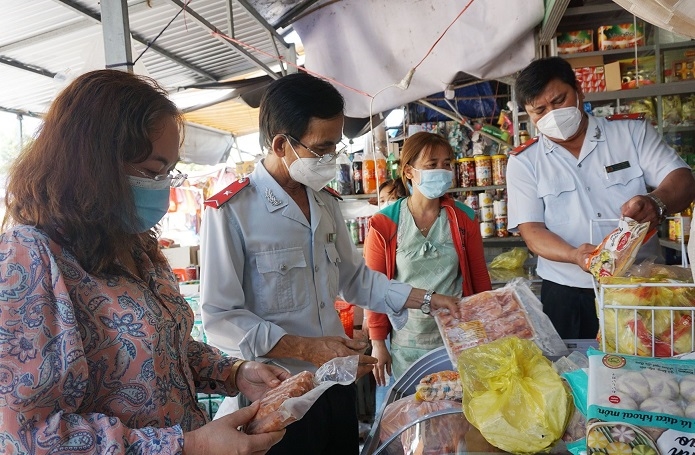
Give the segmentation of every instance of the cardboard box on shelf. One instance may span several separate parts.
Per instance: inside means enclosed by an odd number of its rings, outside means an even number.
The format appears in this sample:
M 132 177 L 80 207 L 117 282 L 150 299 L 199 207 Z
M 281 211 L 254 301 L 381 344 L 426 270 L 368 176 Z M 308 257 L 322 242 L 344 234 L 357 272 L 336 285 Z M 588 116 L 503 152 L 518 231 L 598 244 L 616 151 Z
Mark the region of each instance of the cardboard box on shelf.
M 604 69 L 606 84 L 606 90 L 609 91 L 632 89 L 642 86 L 656 83 L 655 60 L 655 56 L 645 56 L 638 59 L 625 59 L 605 64 Z
M 603 56 L 597 55 L 599 56 L 575 56 L 565 58 L 570 64 L 573 69 L 587 67 L 594 67 L 603 66 L 604 64 Z
M 571 54 L 585 52 L 590 52 L 594 51 L 593 30 L 589 29 L 590 30 L 582 30 L 560 33 L 557 37 L 557 46 L 559 54 Z
M 646 85 L 650 85 L 656 83 L 656 62 L 654 56 L 645 56 L 637 59 L 630 59 L 620 60 L 621 84 L 622 89 L 631 89 Z
M 664 82 L 675 82 L 685 80 L 691 80 L 695 79 L 695 49 L 690 48 L 678 49 L 668 50 L 663 53 L 663 70 Z
M 644 23 L 639 20 L 636 24 L 636 29 L 634 23 L 629 23 L 609 25 L 600 26 L 597 31 L 598 39 L 598 50 L 625 49 L 633 47 L 644 46 L 645 42 L 644 33 Z
M 603 62 L 603 56 L 580 56 L 568 58 L 567 59 L 573 69 L 578 82 L 584 93 L 602 92 L 606 90 L 606 85 Z
M 621 90 L 621 84 L 620 61 L 609 63 L 604 65 L 604 75 L 606 83 L 606 91 L 614 91 Z

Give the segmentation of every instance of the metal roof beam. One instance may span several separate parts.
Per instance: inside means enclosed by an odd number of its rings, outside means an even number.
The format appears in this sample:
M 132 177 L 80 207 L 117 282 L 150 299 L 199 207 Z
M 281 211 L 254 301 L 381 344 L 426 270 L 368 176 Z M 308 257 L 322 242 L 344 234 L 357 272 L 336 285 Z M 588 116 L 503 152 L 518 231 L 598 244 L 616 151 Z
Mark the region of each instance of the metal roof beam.
M 123 69 L 129 73 L 133 73 L 133 61 L 130 29 L 127 0 L 113 0 L 108 2 L 100 2 L 102 16 L 102 28 L 105 52 L 105 64 L 106 68 L 114 68 Z
M 155 52 L 181 66 L 211 81 L 217 81 L 218 78 L 204 70 L 170 52 L 165 50 L 154 44 L 150 44 L 148 39 L 137 33 L 131 30 L 131 34 L 134 40 L 143 45 L 147 46 Z M 54 0 L 77 13 L 93 20 L 97 23 L 101 24 L 101 15 L 90 10 L 77 3 L 70 0 Z
M 227 40 L 219 35 L 220 31 L 187 5 L 179 0 L 167 0 L 170 2 L 187 11 L 189 17 L 201 27 L 211 32 L 215 33 L 213 36 L 226 46 L 236 50 L 239 54 L 264 71 L 271 77 L 274 79 L 278 79 L 279 77 L 271 68 L 241 46 L 236 43 Z
M 28 46 L 36 44 L 42 44 L 45 42 L 67 34 L 83 30 L 94 25 L 94 21 L 87 19 L 83 19 L 78 22 L 65 26 L 55 28 L 55 29 L 10 43 L 0 46 L 0 53 L 8 53 L 16 50 L 20 50 Z
M 57 74 L 46 69 L 33 65 L 26 64 L 18 61 L 12 58 L 4 56 L 0 56 L 0 64 L 11 66 L 22 70 L 30 72 L 47 77 L 52 78 Z
M 261 26 L 265 28 L 270 32 L 271 38 L 274 38 L 281 42 L 285 47 L 289 49 L 289 44 L 285 42 L 282 36 L 278 33 L 276 29 L 271 26 L 265 19 L 254 7 L 249 4 L 247 0 L 233 0 L 238 3 L 251 15 L 256 19 Z
M 306 10 L 319 1 L 320 0 L 307 0 L 297 4 L 293 7 L 280 18 L 277 22 L 276 26 L 279 28 L 284 28 L 290 25 L 295 19 L 306 11 Z

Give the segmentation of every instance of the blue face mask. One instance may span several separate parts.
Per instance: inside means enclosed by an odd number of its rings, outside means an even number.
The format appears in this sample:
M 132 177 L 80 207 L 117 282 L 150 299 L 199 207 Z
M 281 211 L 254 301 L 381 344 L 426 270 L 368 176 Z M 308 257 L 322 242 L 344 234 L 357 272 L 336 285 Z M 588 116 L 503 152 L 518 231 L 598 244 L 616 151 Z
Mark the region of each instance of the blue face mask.
M 420 173 L 420 183 L 413 181 L 414 184 L 423 196 L 428 199 L 436 199 L 445 194 L 448 189 L 452 187 L 453 179 L 453 171 L 444 169 L 439 169 L 423 170 L 412 168 Z
M 150 179 L 132 176 L 128 176 L 128 178 L 133 194 L 139 225 L 136 232 L 144 232 L 155 226 L 167 212 L 169 207 L 170 191 L 170 184 L 169 180 L 157 181 Z

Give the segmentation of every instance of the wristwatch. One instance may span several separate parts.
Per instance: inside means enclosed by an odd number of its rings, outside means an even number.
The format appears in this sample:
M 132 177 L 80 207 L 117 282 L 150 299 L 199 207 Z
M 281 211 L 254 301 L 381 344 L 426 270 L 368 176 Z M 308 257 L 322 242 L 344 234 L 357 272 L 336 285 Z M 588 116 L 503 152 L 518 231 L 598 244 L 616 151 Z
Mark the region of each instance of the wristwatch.
M 645 196 L 649 198 L 656 204 L 658 210 L 659 222 L 663 221 L 666 216 L 667 212 L 667 208 L 665 204 L 658 197 L 651 193 L 647 193 Z
M 420 308 L 423 314 L 429 315 L 431 311 L 431 301 L 432 297 L 435 293 L 435 291 L 431 290 L 427 290 L 423 298 L 423 301 Z

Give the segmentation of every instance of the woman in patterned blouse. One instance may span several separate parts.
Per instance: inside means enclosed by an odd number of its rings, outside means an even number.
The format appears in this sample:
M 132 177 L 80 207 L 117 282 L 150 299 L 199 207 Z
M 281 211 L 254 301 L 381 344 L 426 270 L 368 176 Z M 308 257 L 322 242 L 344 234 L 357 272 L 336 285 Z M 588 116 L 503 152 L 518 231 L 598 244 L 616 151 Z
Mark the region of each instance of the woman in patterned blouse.
M 254 400 L 290 375 L 281 368 L 225 357 L 217 350 L 192 339 L 193 312 L 179 292 L 177 282 L 158 245 L 155 227 L 168 208 L 170 187 L 180 185 L 186 176 L 172 170 L 179 159 L 181 114 L 153 80 L 119 71 L 99 70 L 80 76 L 58 96 L 47 113 L 39 133 L 12 166 L 7 187 L 7 212 L 0 238 L 0 454 L 86 453 L 181 454 L 211 453 L 263 454 L 284 435 L 284 431 L 251 436 L 237 430 L 256 413 L 257 404 L 210 423 L 196 402 L 196 392 L 233 395 L 240 391 Z

